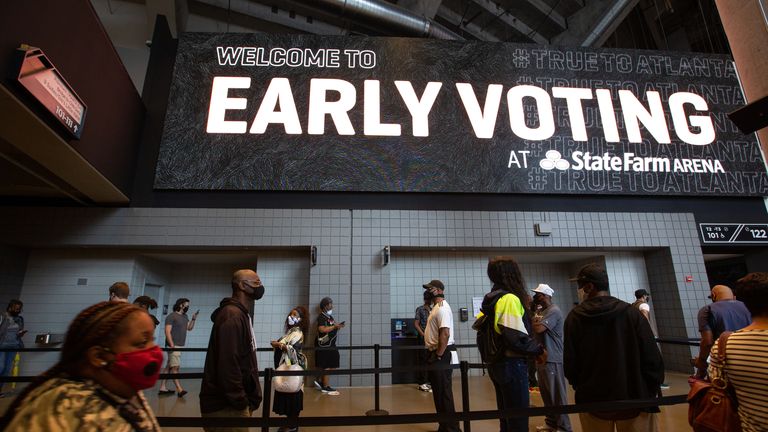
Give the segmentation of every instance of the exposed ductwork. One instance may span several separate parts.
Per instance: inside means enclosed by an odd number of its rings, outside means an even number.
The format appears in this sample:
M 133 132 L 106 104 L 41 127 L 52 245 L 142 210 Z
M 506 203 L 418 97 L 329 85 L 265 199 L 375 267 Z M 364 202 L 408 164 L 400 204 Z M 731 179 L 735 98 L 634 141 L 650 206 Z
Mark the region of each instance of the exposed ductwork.
M 354 22 L 380 30 L 385 29 L 390 30 L 394 34 L 402 34 L 423 37 L 452 40 L 464 40 L 464 38 L 432 20 L 428 18 L 414 14 L 408 10 L 393 4 L 380 0 L 302 0 L 297 2 L 313 8 L 336 14 L 343 18 L 347 18 Z

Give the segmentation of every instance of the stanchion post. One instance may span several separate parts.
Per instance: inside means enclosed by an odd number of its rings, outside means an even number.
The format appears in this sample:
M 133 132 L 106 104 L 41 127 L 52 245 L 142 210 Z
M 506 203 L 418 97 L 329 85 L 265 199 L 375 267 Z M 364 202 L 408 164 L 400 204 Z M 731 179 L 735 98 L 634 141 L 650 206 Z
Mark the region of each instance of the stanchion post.
M 262 403 L 262 417 L 265 422 L 261 429 L 262 432 L 269 432 L 269 428 L 266 423 L 270 416 L 271 397 L 272 389 L 271 387 L 272 383 L 272 379 L 274 370 L 270 368 L 265 369 L 264 387 Z
M 464 432 L 471 432 L 471 422 L 467 416 L 470 412 L 469 397 L 468 375 L 469 367 L 469 363 L 465 361 L 460 362 L 461 380 L 462 402 L 462 409 L 464 417 L 463 424 L 464 422 Z
M 380 364 L 380 344 L 374 344 L 374 368 L 378 370 L 374 374 L 374 402 L 375 406 L 373 410 L 366 411 L 366 415 L 371 416 L 376 416 L 389 415 L 388 411 L 380 409 L 380 375 L 378 371 Z

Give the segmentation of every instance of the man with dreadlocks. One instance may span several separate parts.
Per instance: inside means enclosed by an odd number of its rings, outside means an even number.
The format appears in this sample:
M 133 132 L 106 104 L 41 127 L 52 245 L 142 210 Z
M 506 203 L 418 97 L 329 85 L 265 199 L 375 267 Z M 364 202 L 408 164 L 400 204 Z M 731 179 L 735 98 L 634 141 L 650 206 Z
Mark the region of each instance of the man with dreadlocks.
M 524 279 L 517 263 L 512 257 L 495 257 L 488 262 L 487 275 L 493 283 L 492 290 L 484 296 L 480 314 L 493 317 L 493 329 L 501 338 L 504 350 L 502 355 L 488 364 L 488 371 L 495 388 L 497 404 L 500 414 L 500 432 L 528 432 L 528 417 L 505 418 L 504 413 L 513 408 L 529 408 L 528 371 L 527 358 L 536 357 L 537 364 L 546 361 L 546 351 L 534 338 L 530 311 L 531 299 L 526 290 Z
M 158 432 L 160 428 L 141 390 L 155 386 L 163 359 L 161 349 L 155 344 L 153 322 L 144 310 L 134 305 L 121 302 L 102 302 L 89 307 L 79 313 L 69 327 L 58 363 L 35 379 L 14 401 L 0 424 L 0 429 L 13 432 L 84 431 L 127 432 L 131 431 Z

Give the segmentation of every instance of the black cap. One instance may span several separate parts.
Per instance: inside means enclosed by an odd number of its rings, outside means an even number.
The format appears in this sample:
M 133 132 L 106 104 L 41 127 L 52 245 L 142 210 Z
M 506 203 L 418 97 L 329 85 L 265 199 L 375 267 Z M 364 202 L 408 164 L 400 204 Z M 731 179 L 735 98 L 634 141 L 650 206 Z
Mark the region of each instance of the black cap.
M 425 289 L 436 288 L 441 290 L 445 290 L 444 285 L 440 280 L 433 280 L 428 283 L 423 285 L 424 290 Z
M 639 299 L 644 296 L 650 296 L 650 295 L 647 290 L 643 289 L 639 289 L 635 291 L 635 296 L 638 300 Z
M 608 277 L 606 271 L 602 267 L 594 263 L 585 265 L 581 268 L 578 274 L 575 278 L 570 279 L 571 281 L 584 282 L 584 283 L 591 282 L 602 287 L 608 287 Z

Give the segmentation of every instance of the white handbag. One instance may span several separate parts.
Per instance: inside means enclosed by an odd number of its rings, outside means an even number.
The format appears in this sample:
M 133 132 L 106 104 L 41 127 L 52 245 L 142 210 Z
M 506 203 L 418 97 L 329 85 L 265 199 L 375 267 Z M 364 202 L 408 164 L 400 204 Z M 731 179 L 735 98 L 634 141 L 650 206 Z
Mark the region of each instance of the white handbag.
M 275 391 L 285 393 L 295 393 L 301 390 L 303 386 L 303 376 L 297 375 L 293 376 L 276 376 L 272 378 L 272 385 Z M 286 363 L 278 365 L 277 371 L 303 371 L 302 367 L 296 364 L 290 365 Z

